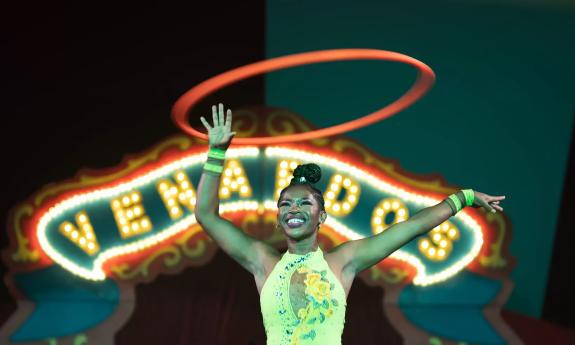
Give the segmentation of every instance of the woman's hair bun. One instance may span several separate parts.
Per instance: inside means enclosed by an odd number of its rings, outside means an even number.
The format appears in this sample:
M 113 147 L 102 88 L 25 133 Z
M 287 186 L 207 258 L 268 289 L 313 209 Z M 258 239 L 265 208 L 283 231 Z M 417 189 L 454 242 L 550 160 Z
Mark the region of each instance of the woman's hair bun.
M 317 183 L 321 178 L 321 168 L 317 164 L 311 163 L 307 163 L 309 164 L 298 165 L 293 173 L 293 178 L 290 184 L 301 183 L 305 183 L 307 182 L 313 184 Z M 302 177 L 306 179 L 304 181 Z

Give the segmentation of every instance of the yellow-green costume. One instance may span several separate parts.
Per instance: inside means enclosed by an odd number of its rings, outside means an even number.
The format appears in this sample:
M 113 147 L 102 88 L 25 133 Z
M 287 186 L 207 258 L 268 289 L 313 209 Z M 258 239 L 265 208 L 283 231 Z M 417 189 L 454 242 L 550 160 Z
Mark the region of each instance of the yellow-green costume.
M 345 320 L 346 298 L 345 292 L 341 284 L 330 269 L 324 258 L 322 250 L 318 247 L 316 251 L 304 255 L 292 254 L 286 251 L 267 279 L 262 289 L 260 297 L 260 303 L 268 345 L 292 345 L 319 344 L 340 345 Z

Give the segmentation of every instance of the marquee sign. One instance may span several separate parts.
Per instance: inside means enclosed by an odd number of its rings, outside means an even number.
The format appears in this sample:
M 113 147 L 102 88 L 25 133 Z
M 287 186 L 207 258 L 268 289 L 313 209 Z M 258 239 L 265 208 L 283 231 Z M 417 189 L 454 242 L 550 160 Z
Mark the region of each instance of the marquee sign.
M 163 142 L 144 154 L 127 158 L 120 167 L 100 172 L 82 172 L 74 179 L 45 187 L 13 210 L 9 224 L 10 246 L 3 255 L 11 270 L 7 278 L 14 296 L 40 306 L 47 303 L 41 296 L 47 281 L 65 278 L 106 295 L 106 303 L 121 304 L 122 296 L 132 295 L 135 283 L 152 280 L 160 273 L 176 273 L 189 265 L 201 265 L 210 259 L 216 247 L 196 222 L 193 211 L 196 200 L 196 185 L 206 158 L 207 144 L 192 138 L 177 136 Z M 328 217 L 320 232 L 322 245 L 329 248 L 348 240 L 358 239 L 384 231 L 392 224 L 405 220 L 422 208 L 436 204 L 458 188 L 448 185 L 438 176 L 421 177 L 402 172 L 397 163 L 387 161 L 355 141 L 340 136 L 306 142 L 265 147 L 232 145 L 229 150 L 219 193 L 221 200 L 220 213 L 252 235 L 279 247 L 285 240 L 273 228 L 279 191 L 288 184 L 293 169 L 298 163 L 315 162 L 322 167 L 323 177 L 318 186 L 324 193 Z M 506 248 L 510 236 L 508 220 L 501 214 L 487 214 L 478 209 L 467 208 L 427 234 L 412 241 L 372 268 L 361 274 L 362 278 L 397 292 L 394 307 L 386 312 L 395 318 L 399 331 L 407 337 L 407 329 L 417 328 L 421 337 L 455 337 L 442 331 L 427 329 L 424 321 L 411 320 L 398 306 L 406 287 L 421 289 L 444 284 L 464 272 L 499 281 L 496 301 L 502 304 L 507 297 L 510 284 L 506 277 L 511 267 Z M 99 311 L 98 317 L 87 316 L 75 325 L 52 326 L 51 330 L 39 326 L 40 322 L 57 323 L 57 320 L 41 320 L 50 314 L 41 308 L 21 308 L 1 330 L 1 339 L 16 343 L 62 338 L 81 333 L 86 339 L 111 340 L 115 332 L 129 317 L 133 309 L 132 305 Z M 238 111 L 234 114 L 234 123 L 238 136 L 273 135 L 307 131 L 312 127 L 294 114 L 282 110 L 259 109 Z M 505 325 L 497 316 L 488 314 L 485 323 L 504 329 Z M 57 285 L 52 292 L 71 288 Z M 503 338 L 507 331 L 493 334 Z M 495 301 L 487 300 L 482 307 Z

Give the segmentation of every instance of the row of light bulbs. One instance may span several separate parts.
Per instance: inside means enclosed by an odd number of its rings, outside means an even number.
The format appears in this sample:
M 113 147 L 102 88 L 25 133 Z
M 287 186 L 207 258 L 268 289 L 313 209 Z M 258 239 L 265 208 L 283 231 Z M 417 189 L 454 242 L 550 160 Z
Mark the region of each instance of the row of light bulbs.
M 129 244 L 120 245 L 98 254 L 92 269 L 81 267 L 65 257 L 50 245 L 46 237 L 47 224 L 65 211 L 86 203 L 118 195 L 146 184 L 153 180 L 167 175 L 177 169 L 181 170 L 191 165 L 205 162 L 205 153 L 186 157 L 119 186 L 72 197 L 51 208 L 40 220 L 37 228 L 39 241 L 43 249 L 53 260 L 72 272 L 87 279 L 98 280 L 105 279 L 105 275 L 101 269 L 103 263 L 110 258 L 154 245 L 189 227 L 195 220 L 193 215 L 183 218 L 175 224 L 153 235 Z M 352 208 L 357 202 L 360 186 L 359 181 L 386 193 L 398 195 L 400 199 L 406 200 L 422 206 L 429 206 L 440 201 L 435 199 L 411 193 L 339 160 L 304 151 L 269 146 L 265 151 L 266 157 L 279 157 L 285 160 L 279 163 L 279 169 L 294 168 L 300 160 L 310 161 L 329 166 L 341 173 L 333 176 L 326 194 L 326 204 L 328 200 L 332 201 L 331 205 L 338 205 L 333 201 L 342 188 L 346 189 L 348 206 L 342 201 L 337 211 L 332 208 L 330 214 L 340 211 L 344 212 Z M 408 262 L 419 271 L 413 282 L 418 285 L 429 285 L 446 279 L 463 269 L 478 253 L 483 241 L 481 227 L 470 217 L 463 212 L 455 216 L 472 229 L 474 240 L 471 250 L 462 258 L 441 272 L 430 275 L 425 274 L 425 267 L 419 258 L 400 249 L 391 256 Z M 173 199 L 177 194 L 181 202 L 188 201 L 189 205 L 195 201 L 195 196 L 191 185 L 184 175 L 177 174 L 176 179 L 179 184 L 175 194 L 172 186 L 157 184 L 158 189 L 165 201 Z M 251 191 L 245 172 L 238 161 L 229 160 L 223 175 L 231 180 L 224 180 L 224 187 L 235 188 L 241 195 L 243 186 L 245 192 Z M 357 239 L 362 237 L 330 217 L 326 224 L 349 239 Z M 228 157 L 233 158 L 258 156 L 259 148 L 250 148 L 232 149 L 228 150 Z M 373 219 L 385 219 L 386 204 L 382 204 L 373 211 L 372 230 L 376 233 L 383 231 L 379 226 L 385 226 Z M 261 209 L 261 205 L 253 201 L 229 203 L 232 211 Z M 142 200 L 140 194 L 113 199 L 112 208 L 119 202 L 126 208 Z M 408 218 L 407 207 L 403 210 L 391 201 L 387 209 L 395 209 L 396 219 Z M 263 203 L 266 209 L 278 209 L 274 201 L 267 201 Z M 83 233 L 87 243 L 88 234 Z M 162 194 L 170 190 L 170 195 Z M 182 200 L 182 192 L 187 199 Z M 426 248 L 432 248 L 429 243 Z M 133 214 L 137 212 L 134 207 Z M 330 191 L 334 194 L 327 195 Z M 224 206 L 221 211 L 226 211 Z
M 183 218 L 171 226 L 156 233 L 128 244 L 122 244 L 98 253 L 95 245 L 91 252 L 97 254 L 91 268 L 86 268 L 62 254 L 58 249 L 52 246 L 47 236 L 48 225 L 54 220 L 59 218 L 67 211 L 79 208 L 86 204 L 114 199 L 111 203 L 112 208 L 129 204 L 135 200 L 130 200 L 130 193 L 146 185 L 171 175 L 175 171 L 184 170 L 189 167 L 205 163 L 207 156 L 206 152 L 199 154 L 192 154 L 158 168 L 127 182 L 111 187 L 102 188 L 89 192 L 75 195 L 52 206 L 40 217 L 36 229 L 36 236 L 43 251 L 50 259 L 75 275 L 91 280 L 105 280 L 105 274 L 102 268 L 103 263 L 111 258 L 147 248 L 165 240 L 186 229 L 195 223 L 193 215 Z M 254 158 L 259 156 L 260 152 L 258 147 L 230 148 L 225 155 L 230 158 Z M 64 234 L 67 238 L 71 238 L 74 243 L 80 243 L 80 237 L 91 236 L 78 232 L 78 242 L 73 241 L 72 231 L 70 237 Z M 65 231 L 65 224 L 59 226 L 60 232 Z M 140 201 L 136 196 L 136 202 Z M 89 220 L 85 212 L 84 216 Z

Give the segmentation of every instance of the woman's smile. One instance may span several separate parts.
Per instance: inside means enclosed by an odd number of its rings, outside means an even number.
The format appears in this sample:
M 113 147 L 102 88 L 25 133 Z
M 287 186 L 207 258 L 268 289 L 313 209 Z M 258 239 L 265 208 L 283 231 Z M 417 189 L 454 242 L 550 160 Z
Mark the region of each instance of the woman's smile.
M 300 213 L 291 213 L 286 216 L 284 220 L 286 224 L 289 228 L 298 228 L 305 224 L 306 222 L 306 216 Z
M 291 218 L 287 220 L 286 223 L 289 228 L 296 228 L 300 227 L 305 223 L 305 219 L 299 218 Z

